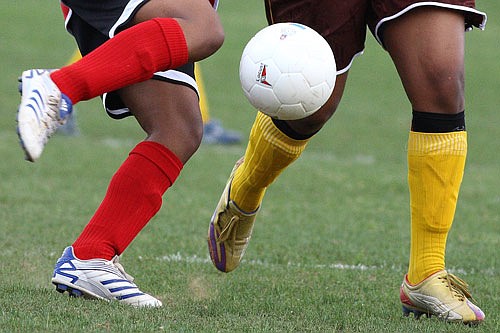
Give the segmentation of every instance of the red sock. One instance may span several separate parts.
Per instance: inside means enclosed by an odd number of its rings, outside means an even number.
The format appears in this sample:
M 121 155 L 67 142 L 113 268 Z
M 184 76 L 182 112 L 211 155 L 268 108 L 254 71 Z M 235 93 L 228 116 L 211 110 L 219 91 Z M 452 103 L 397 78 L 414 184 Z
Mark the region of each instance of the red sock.
M 76 257 L 80 259 L 92 259 L 99 258 L 110 260 L 116 255 L 120 255 L 147 223 L 157 212 L 160 208 L 162 203 L 162 196 L 173 183 L 179 174 L 183 166 L 181 161 L 166 147 L 155 142 L 145 141 L 138 144 L 130 153 L 128 157 L 112 178 L 104 199 L 92 218 L 73 245 Z
M 75 104 L 83 100 L 87 100 L 132 84 L 144 81 L 151 78 L 155 72 L 175 68 L 188 62 L 188 53 L 187 46 L 183 31 L 176 20 L 169 18 L 156 18 L 133 26 L 121 32 L 78 61 L 52 73 L 51 78 L 63 93 Z

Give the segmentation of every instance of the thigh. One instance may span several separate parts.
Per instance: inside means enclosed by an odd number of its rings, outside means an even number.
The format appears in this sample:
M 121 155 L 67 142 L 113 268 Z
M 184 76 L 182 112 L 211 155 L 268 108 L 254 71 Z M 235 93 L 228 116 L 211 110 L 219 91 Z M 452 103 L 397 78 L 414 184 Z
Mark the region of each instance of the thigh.
M 156 80 L 149 80 L 119 90 L 119 96 L 147 134 L 147 140 L 158 142 L 164 145 L 176 154 L 184 164 L 196 150 L 201 142 L 203 125 L 201 115 L 198 96 L 192 88 L 182 85 Z
M 424 7 L 446 8 L 460 11 L 464 16 L 466 28 L 470 28 L 474 26 L 484 30 L 486 22 L 486 14 L 476 9 L 474 0 L 452 0 L 430 1 L 400 0 L 370 0 L 371 4 L 371 12 L 367 21 L 372 32 L 379 43 L 383 44 L 383 33 L 386 23 L 390 22 L 417 8 Z
M 464 48 L 465 42 L 464 17 L 461 12 L 437 7 L 425 6 L 411 11 L 388 23 L 384 31 L 384 43 L 393 60 L 401 79 L 406 92 L 414 109 L 425 112 L 448 113 L 455 113 L 463 111 L 464 107 Z
M 218 50 L 224 39 L 224 33 L 222 25 L 216 11 L 213 6 L 217 3 L 206 0 L 150 0 L 136 12 L 130 24 L 137 24 L 157 17 L 173 18 L 177 21 L 183 32 L 189 52 L 189 61 L 193 62 L 201 60 L 209 56 Z
M 203 59 L 216 51 L 222 43 L 224 36 L 223 29 L 216 11 L 217 1 L 213 0 L 120 0 L 64 0 L 64 6 L 67 11 L 67 26 L 69 31 L 73 33 L 72 25 L 78 24 L 72 20 L 73 15 L 77 17 L 92 29 L 86 29 L 85 33 L 96 32 L 107 38 L 111 38 L 121 31 L 133 25 L 155 18 L 174 18 L 181 27 L 189 50 L 189 60 L 193 62 Z M 87 34 L 83 36 L 74 34 L 76 39 L 88 38 Z

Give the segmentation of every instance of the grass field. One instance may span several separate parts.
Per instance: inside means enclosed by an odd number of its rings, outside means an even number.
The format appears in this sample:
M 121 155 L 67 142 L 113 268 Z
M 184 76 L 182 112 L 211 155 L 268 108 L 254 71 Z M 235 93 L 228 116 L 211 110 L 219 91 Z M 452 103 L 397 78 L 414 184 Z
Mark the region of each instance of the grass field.
M 500 243 L 500 168 L 499 60 L 500 4 L 496 1 L 478 1 L 478 7 L 489 12 L 487 31 L 467 33 L 467 116 L 469 136 L 469 155 L 454 226 L 448 238 L 447 268 L 469 282 L 474 296 L 487 316 L 484 324 L 476 328 L 446 324 L 433 318 L 418 320 L 402 317 L 397 290 L 407 266 L 409 250 L 409 218 L 405 149 L 411 110 L 389 58 L 369 36 L 365 55 L 355 61 L 344 99 L 337 115 L 312 142 L 303 156 L 269 189 L 254 231 L 254 237 L 240 268 L 231 274 L 218 273 L 209 262 L 205 238 L 209 220 L 233 164 L 244 152 L 245 145 L 229 147 L 203 145 L 165 196 L 164 207 L 126 251 L 122 261 L 142 289 L 162 299 L 165 306 L 160 309 L 134 309 L 113 303 L 68 298 L 55 292 L 50 282 L 53 266 L 64 247 L 70 244 L 78 235 L 104 195 L 110 177 L 136 143 L 145 136 L 132 119 L 117 122 L 106 117 L 97 99 L 77 106 L 81 137 L 54 136 L 37 164 L 25 162 L 16 137 L 17 77 L 26 68 L 53 68 L 61 66 L 70 57 L 75 43 L 65 32 L 56 0 L 3 1 L 0 13 L 0 99 L 2 106 L 0 125 L 0 332 L 216 332 L 500 332 L 500 277 L 498 264 Z M 220 53 L 202 63 L 213 116 L 221 119 L 225 125 L 248 134 L 255 114 L 240 91 L 237 75 L 239 56 L 247 39 L 265 25 L 261 1 L 223 1 L 219 9 L 228 35 Z

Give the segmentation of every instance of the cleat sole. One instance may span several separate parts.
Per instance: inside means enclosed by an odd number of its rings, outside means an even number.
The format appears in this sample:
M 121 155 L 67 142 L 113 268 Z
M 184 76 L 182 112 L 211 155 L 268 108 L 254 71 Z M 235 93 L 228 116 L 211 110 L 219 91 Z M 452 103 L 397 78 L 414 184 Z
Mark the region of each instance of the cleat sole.
M 69 292 L 70 292 L 70 296 L 73 297 L 80 297 L 84 295 L 80 290 L 74 289 L 70 289 Z
M 407 307 L 403 305 L 402 308 L 404 318 L 405 317 L 409 317 L 411 312 L 413 315 L 413 316 L 416 320 L 420 319 L 422 315 L 424 315 L 428 318 L 432 317 L 431 316 L 429 313 L 415 309 Z
M 54 284 L 57 292 L 61 293 L 68 292 L 69 296 L 72 297 L 80 297 L 86 295 L 81 291 L 79 290 L 68 286 L 63 284 L 55 283 Z

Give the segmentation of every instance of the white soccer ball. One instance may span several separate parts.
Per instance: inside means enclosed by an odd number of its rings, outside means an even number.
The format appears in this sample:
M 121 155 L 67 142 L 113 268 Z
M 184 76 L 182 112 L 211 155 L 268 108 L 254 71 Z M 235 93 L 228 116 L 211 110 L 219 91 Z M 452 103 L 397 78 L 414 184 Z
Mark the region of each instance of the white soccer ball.
M 287 120 L 301 119 L 313 114 L 325 104 L 334 89 L 336 78 L 336 62 L 332 51 L 325 39 L 314 30 L 304 25 L 295 23 L 277 23 L 260 30 L 248 43 L 244 49 L 240 63 L 239 73 L 241 85 L 245 95 L 251 104 L 260 111 L 276 119 Z

